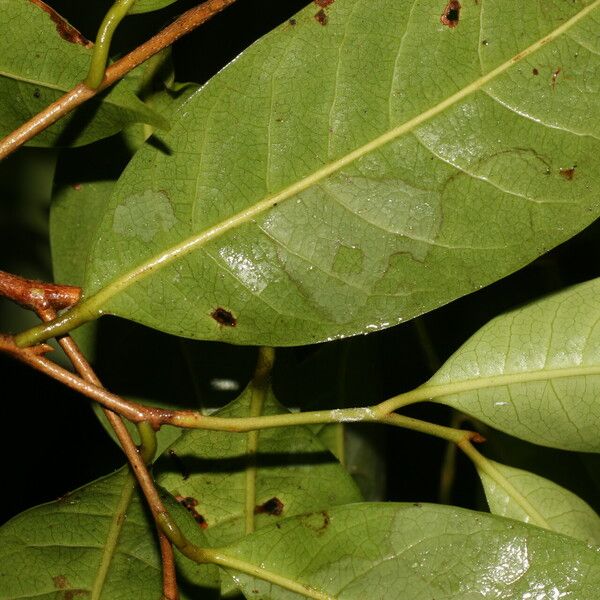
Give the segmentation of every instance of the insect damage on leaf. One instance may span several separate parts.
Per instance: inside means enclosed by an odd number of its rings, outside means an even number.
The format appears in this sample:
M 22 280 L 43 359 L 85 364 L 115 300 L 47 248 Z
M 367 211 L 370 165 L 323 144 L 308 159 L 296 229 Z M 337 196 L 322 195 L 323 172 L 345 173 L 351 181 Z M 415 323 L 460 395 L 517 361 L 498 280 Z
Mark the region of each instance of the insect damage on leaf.
M 283 513 L 284 505 L 277 497 L 274 497 L 261 504 L 256 506 L 254 510 L 254 514 L 266 514 L 274 516 L 279 516 Z
M 573 180 L 575 174 L 576 166 L 576 165 L 571 166 L 573 167 L 567 168 L 560 168 L 559 170 L 559 174 L 565 179 L 569 181 Z
M 321 25 L 324 26 L 328 23 L 328 19 L 327 15 L 323 9 L 320 9 L 314 16 L 315 20 Z
M 194 519 L 199 526 L 204 529 L 208 528 L 208 524 L 206 520 L 202 515 L 197 512 L 196 507 L 198 505 L 198 501 L 192 497 L 185 497 L 177 495 L 175 498 L 186 510 L 191 513 Z
M 237 320 L 231 312 L 223 308 L 219 307 L 211 312 L 211 317 L 221 325 L 229 327 L 235 327 L 237 324 Z
M 457 0 L 451 0 L 446 6 L 440 18 L 441 23 L 446 26 L 453 28 L 457 26 L 459 22 L 461 5 Z
M 93 47 L 93 43 L 86 38 L 51 7 L 41 0 L 28 0 L 39 7 L 47 13 L 55 24 L 57 31 L 62 38 L 71 43 L 79 44 L 87 48 Z

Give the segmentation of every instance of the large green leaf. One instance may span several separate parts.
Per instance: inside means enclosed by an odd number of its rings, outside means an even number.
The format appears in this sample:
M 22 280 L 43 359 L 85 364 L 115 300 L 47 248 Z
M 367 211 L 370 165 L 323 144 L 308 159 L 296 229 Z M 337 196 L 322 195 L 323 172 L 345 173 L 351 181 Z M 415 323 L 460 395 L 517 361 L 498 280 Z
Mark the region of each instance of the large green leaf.
M 136 156 L 117 185 L 94 240 L 85 288 L 87 301 L 44 335 L 69 329 L 108 311 L 178 335 L 243 343 L 278 345 L 298 344 L 376 330 L 409 319 L 508 274 L 586 226 L 600 214 L 600 144 L 595 131 L 600 116 L 598 19 L 600 0 L 463 3 L 457 27 L 442 25 L 440 0 L 339 0 L 322 9 L 313 4 L 248 49 L 193 97 L 163 142 L 171 151 L 147 147 Z
M 83 80 L 87 72 L 92 52 L 90 45 L 78 32 L 43 2 L 27 0 L 0 0 L 0 135 L 6 135 Z M 148 107 L 135 96 L 135 82 L 125 79 L 99 98 L 89 102 L 69 117 L 63 119 L 33 139 L 30 146 L 81 145 L 114 134 L 127 125 L 136 122 L 143 122 L 162 127 L 167 125 L 166 120 Z
M 478 470 L 491 512 L 495 514 L 527 522 L 532 521 L 533 516 L 528 508 L 532 507 L 547 523 L 550 529 L 576 538 L 588 543 L 600 545 L 600 518 L 588 504 L 570 491 L 536 474 L 488 460 L 488 470 L 479 468 Z
M 241 561 L 243 568 L 251 565 L 266 578 L 273 573 L 300 587 L 305 586 L 328 595 L 295 594 L 267 581 L 231 569 L 247 597 L 265 600 L 292 600 L 303 596 L 343 600 L 373 598 L 423 600 L 442 599 L 446 600 L 574 598 L 578 600 L 596 600 L 600 583 L 600 556 L 597 548 L 564 536 L 502 518 L 445 506 L 391 504 L 357 504 L 333 508 L 326 512 L 294 517 L 245 538 L 223 552 Z
M 259 528 L 291 515 L 361 500 L 360 493 L 351 478 L 335 458 L 306 426 L 295 427 L 269 429 L 259 432 L 257 455 L 253 458 L 247 455 L 248 436 L 244 434 L 198 430 L 186 431 L 155 464 L 156 480 L 174 496 L 194 498 L 198 503 L 196 507 L 208 524 L 205 534 L 210 545 L 225 545 L 243 536 L 245 532 L 245 513 L 248 494 L 254 494 L 253 506 L 257 509 L 253 526 Z M 250 385 L 238 398 L 215 414 L 228 418 L 249 416 L 253 389 Z M 277 414 L 285 411 L 269 390 L 262 415 Z M 248 482 L 249 470 L 256 463 L 256 472 L 252 482 Z M 273 501 L 262 509 L 264 502 Z
M 600 278 L 571 288 L 496 318 L 481 329 L 458 350 L 428 382 L 435 399 L 472 415 L 501 430 L 534 443 L 571 450 L 600 451 L 600 332 Z

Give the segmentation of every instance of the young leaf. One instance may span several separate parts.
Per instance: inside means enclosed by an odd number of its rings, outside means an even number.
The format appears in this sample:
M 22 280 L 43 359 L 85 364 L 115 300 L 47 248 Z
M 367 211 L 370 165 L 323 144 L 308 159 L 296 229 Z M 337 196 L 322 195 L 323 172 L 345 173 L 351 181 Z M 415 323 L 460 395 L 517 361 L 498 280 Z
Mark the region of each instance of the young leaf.
M 531 517 L 524 505 L 532 506 L 536 512 L 542 516 L 552 530 L 581 540 L 587 543 L 600 545 L 600 518 L 586 502 L 568 490 L 547 479 L 527 471 L 504 465 L 488 459 L 490 470 L 478 469 L 491 513 L 530 523 Z M 508 482 L 512 489 L 508 489 L 504 482 Z M 497 473 L 501 477 L 494 477 Z
M 583 228 L 600 214 L 600 144 L 594 130 L 600 116 L 599 76 L 600 54 L 595 28 L 600 0 L 542 4 L 509 0 L 500 3 L 464 2 L 455 27 L 440 21 L 443 4 L 438 0 L 418 0 L 412 3 L 389 0 L 338 0 L 323 8 L 311 5 L 247 50 L 189 101 L 173 129 L 162 139 L 169 152 L 147 147 L 137 155 L 119 181 L 95 237 L 85 289 L 88 300 L 38 336 L 55 335 L 107 311 L 179 335 L 249 344 L 290 345 L 373 331 L 404 321 L 507 275 Z M 224 322 L 214 317 L 222 310 L 232 317 Z
M 90 42 L 51 8 L 40 0 L 0 0 L 0 135 L 6 135 L 83 80 L 88 68 L 92 52 Z M 134 92 L 135 84 L 125 79 L 99 98 L 93 100 L 37 136 L 29 144 L 36 146 L 52 146 L 81 145 L 112 135 L 131 123 L 142 122 L 163 128 L 168 126 L 167 121 L 137 98 Z
M 594 279 L 498 317 L 482 328 L 449 359 L 428 383 L 436 400 L 472 415 L 498 429 L 535 443 L 564 449 L 599 452 L 600 396 L 600 279 Z
M 370 598 L 467 600 L 479 598 L 555 598 L 570 597 L 586 600 L 596 599 L 600 578 L 600 557 L 596 549 L 571 538 L 494 516 L 441 505 L 365 504 L 335 507 L 328 511 L 294 517 L 256 533 L 223 550 L 223 554 L 239 562 L 229 569 L 246 595 L 267 600 L 291 600 L 302 596 L 324 600 L 345 600 Z M 304 591 L 300 596 L 277 585 L 276 576 Z M 245 574 L 253 568 L 262 578 L 256 578 Z

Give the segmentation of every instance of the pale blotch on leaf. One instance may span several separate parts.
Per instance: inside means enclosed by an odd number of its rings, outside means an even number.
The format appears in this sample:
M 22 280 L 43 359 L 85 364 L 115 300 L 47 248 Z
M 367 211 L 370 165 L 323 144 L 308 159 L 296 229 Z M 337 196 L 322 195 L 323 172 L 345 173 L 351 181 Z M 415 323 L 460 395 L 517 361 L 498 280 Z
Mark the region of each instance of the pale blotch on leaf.
M 333 262 L 333 271 L 341 275 L 357 275 L 361 273 L 363 269 L 363 262 L 364 254 L 360 248 L 344 245 L 340 245 Z
M 157 234 L 168 231 L 175 225 L 177 221 L 167 194 L 163 191 L 156 191 L 148 190 L 142 194 L 131 196 L 115 209 L 113 220 L 113 231 L 121 236 L 129 238 L 137 238 L 147 243 L 153 240 Z

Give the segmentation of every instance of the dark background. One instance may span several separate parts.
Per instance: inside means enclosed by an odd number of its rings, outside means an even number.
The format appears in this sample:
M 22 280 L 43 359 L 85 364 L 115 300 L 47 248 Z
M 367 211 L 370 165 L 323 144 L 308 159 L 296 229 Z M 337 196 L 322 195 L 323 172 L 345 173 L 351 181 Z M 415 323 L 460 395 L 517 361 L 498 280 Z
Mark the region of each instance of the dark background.
M 512 276 L 417 319 L 383 332 L 328 344 L 279 350 L 274 383 L 281 400 L 292 406 L 311 407 L 307 400 L 318 398 L 323 405 L 341 403 L 351 405 L 370 404 L 420 384 L 470 335 L 495 315 L 558 289 L 598 276 L 600 226 L 595 225 Z M 124 464 L 122 454 L 97 421 L 87 400 L 29 368 L 0 355 L 0 383 L 2 406 L 3 492 L 0 523 L 31 506 L 54 499 Z M 214 378 L 231 378 L 243 385 L 252 372 L 254 349 L 180 340 L 116 319 L 101 320 L 95 366 L 105 385 L 117 392 L 166 402 L 174 395 L 199 398 L 203 404 L 217 406 L 231 399 L 234 394 L 215 390 L 209 383 Z M 31 161 L 38 165 L 42 182 L 55 157 L 53 151 L 24 149 L 0 165 L 0 269 L 48 280 L 52 280 L 47 229 L 48 207 L 42 183 L 29 181 Z M 361 474 L 372 498 L 438 502 L 439 481 L 446 445 L 439 440 L 411 432 L 363 426 L 352 430 L 352 442 L 366 444 L 353 465 Z M 307 3 L 301 0 L 242 0 L 173 47 L 176 80 L 203 83 L 262 34 L 284 21 Z M 545 475 L 577 492 L 596 508 L 600 507 L 599 462 L 595 456 L 542 449 L 486 429 L 489 441 L 483 450 L 487 455 Z M 117 54 L 129 50 L 197 2 L 181 0 L 163 11 L 128 18 L 121 26 L 113 43 Z M 80 0 L 55 0 L 49 3 L 91 39 L 110 2 L 86 3 L 83 11 Z M 461 506 L 484 509 L 480 487 L 470 463 L 459 455 L 456 482 L 449 500 Z M 61 152 L 57 177 L 68 177 L 69 170 L 88 163 L 117 142 L 109 140 L 78 150 Z M 0 331 L 15 332 L 34 322 L 32 316 L 0 299 Z M 404 410 L 405 414 L 442 423 L 450 423 L 450 409 L 424 404 Z M 121 169 L 123 157 L 116 152 L 113 168 Z

